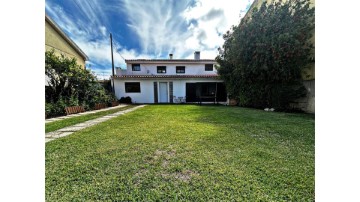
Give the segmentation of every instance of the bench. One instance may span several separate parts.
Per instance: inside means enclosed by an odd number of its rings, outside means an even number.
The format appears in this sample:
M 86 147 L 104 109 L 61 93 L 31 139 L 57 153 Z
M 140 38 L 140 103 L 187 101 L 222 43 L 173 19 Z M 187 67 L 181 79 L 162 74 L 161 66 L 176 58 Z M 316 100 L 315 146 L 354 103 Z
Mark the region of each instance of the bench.
M 95 104 L 95 110 L 104 109 L 102 108 L 107 108 L 107 104 L 105 103 L 98 103 L 100 104 Z
M 65 107 L 65 112 L 66 110 L 67 115 L 74 114 L 78 113 L 85 112 L 85 110 L 83 106 L 74 106 L 70 107 Z

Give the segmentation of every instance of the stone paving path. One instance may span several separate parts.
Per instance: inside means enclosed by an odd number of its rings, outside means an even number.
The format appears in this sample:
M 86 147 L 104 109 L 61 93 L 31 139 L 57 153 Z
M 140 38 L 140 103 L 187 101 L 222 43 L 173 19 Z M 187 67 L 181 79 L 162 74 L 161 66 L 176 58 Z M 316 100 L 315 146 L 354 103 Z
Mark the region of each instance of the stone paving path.
M 103 109 L 90 111 L 82 112 L 84 113 L 73 114 L 65 116 L 57 117 L 55 118 L 45 119 L 45 123 L 49 123 L 55 121 L 61 120 L 69 118 L 81 116 L 83 115 L 96 113 L 98 112 L 110 110 L 124 107 L 129 106 L 125 104 L 121 104 L 119 105 L 114 107 L 110 107 Z
M 131 112 L 135 110 L 143 107 L 147 105 L 140 105 L 138 106 L 111 114 L 81 123 L 63 128 L 56 131 L 50 132 L 45 134 L 45 142 L 48 142 L 58 138 L 66 136 L 71 134 L 82 129 L 89 127 L 108 120 L 115 117 Z M 101 110 L 97 110 L 96 112 L 100 111 Z M 114 107 L 111 108 L 114 109 Z M 85 113 L 80 113 L 83 114 Z

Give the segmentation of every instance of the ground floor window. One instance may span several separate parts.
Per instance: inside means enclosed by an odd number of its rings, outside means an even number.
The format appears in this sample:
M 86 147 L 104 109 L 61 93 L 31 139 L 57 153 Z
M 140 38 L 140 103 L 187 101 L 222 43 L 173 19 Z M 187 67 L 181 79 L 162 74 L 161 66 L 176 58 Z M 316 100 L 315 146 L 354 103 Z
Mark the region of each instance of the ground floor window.
M 125 82 L 125 92 L 128 93 L 140 93 L 141 91 L 140 86 L 140 82 Z

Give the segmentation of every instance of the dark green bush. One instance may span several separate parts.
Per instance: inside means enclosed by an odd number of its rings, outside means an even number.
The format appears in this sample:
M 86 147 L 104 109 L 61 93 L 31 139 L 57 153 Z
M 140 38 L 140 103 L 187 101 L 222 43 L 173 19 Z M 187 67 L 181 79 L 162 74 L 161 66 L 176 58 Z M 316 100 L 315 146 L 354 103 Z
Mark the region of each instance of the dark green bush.
M 123 103 L 130 104 L 132 103 L 132 101 L 131 97 L 127 96 L 128 97 L 122 97 L 119 99 L 119 103 Z
M 74 106 L 69 103 L 65 103 L 67 102 L 60 96 L 58 100 L 55 102 L 50 102 L 45 104 L 45 108 L 47 115 L 48 118 L 57 116 L 66 115 L 65 107 L 70 106 Z
M 309 63 L 313 61 L 312 57 L 314 48 L 311 40 L 314 30 L 314 8 L 310 8 L 310 2 L 307 0 L 290 0 L 283 2 L 274 2 L 267 4 L 267 0 L 263 2 L 259 9 L 254 9 L 252 13 L 247 18 L 243 18 L 238 26 L 234 26 L 224 36 L 225 41 L 220 55 L 215 58 L 220 66 L 217 69 L 219 74 L 224 81 L 230 98 L 238 100 L 240 106 L 259 108 L 273 107 L 277 109 L 285 110 L 290 108 L 290 103 L 306 94 L 306 90 L 302 83 L 302 70 L 307 67 Z
M 45 52 L 45 74 L 49 79 L 49 86 L 46 86 L 45 91 L 45 98 L 46 102 L 45 104 L 46 112 L 49 117 L 56 116 L 65 115 L 65 107 L 82 105 L 86 110 L 90 110 L 94 108 L 95 104 L 100 103 L 108 103 L 116 100 L 115 95 L 111 92 L 107 91 L 98 81 L 96 77 L 88 70 L 82 69 L 76 62 L 75 58 L 70 59 L 62 55 L 57 57 L 52 50 Z

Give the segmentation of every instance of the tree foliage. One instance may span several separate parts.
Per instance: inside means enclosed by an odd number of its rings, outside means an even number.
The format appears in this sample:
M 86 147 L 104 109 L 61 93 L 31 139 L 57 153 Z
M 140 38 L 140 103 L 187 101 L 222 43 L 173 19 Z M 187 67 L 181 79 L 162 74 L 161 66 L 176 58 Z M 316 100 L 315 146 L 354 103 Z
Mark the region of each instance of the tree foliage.
M 105 90 L 103 86 L 98 82 L 96 77 L 88 70 L 82 69 L 76 62 L 76 58 L 68 58 L 63 55 L 59 56 L 55 55 L 54 51 L 47 51 L 45 54 L 45 74 L 48 78 L 48 84 L 50 85 L 45 88 L 46 112 L 51 116 L 64 114 L 65 112 L 64 108 L 67 106 L 76 106 L 81 105 L 85 107 L 85 109 L 91 109 L 97 103 L 110 102 L 117 99 L 112 93 Z
M 237 99 L 242 106 L 257 107 L 275 107 L 279 109 L 284 109 L 288 108 L 290 102 L 305 95 L 306 91 L 302 84 L 301 72 L 310 62 L 312 53 L 313 45 L 310 40 L 314 30 L 314 8 L 310 8 L 310 4 L 308 0 L 289 0 L 285 2 L 274 2 L 270 4 L 263 3 L 259 9 L 254 9 L 249 18 L 242 19 L 239 25 L 235 26 L 224 35 L 225 42 L 223 46 L 223 49 L 216 59 L 219 64 L 218 72 L 225 82 L 230 97 Z

